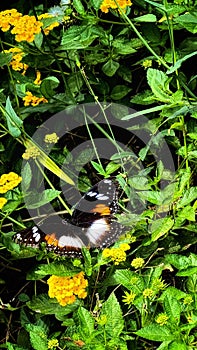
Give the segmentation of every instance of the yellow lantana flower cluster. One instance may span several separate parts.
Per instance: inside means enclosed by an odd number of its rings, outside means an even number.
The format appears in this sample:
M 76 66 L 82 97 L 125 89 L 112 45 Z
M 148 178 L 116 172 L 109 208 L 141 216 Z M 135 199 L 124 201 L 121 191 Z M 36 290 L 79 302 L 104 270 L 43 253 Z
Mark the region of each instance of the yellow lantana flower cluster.
M 117 9 L 119 4 L 119 7 L 123 10 L 124 12 L 127 6 L 131 6 L 132 4 L 133 3 L 129 0 L 115 0 L 117 1 L 111 0 L 104 0 L 101 5 L 100 8 L 101 11 L 105 13 L 108 13 L 110 8 L 113 9 Z
M 85 289 L 88 285 L 88 281 L 84 278 L 84 274 L 85 273 L 81 272 L 72 277 L 63 277 L 52 275 L 47 281 L 49 288 L 48 294 L 50 298 L 56 298 L 58 302 L 61 306 L 66 306 L 66 305 L 74 303 L 76 299 L 76 295 L 79 298 L 84 299 L 87 295 L 87 293 Z
M 0 180 L 0 193 L 3 194 L 12 189 L 18 186 L 18 184 L 22 181 L 22 177 L 17 174 L 13 172 L 9 172 L 11 173 L 1 175 Z
M 129 244 L 125 243 L 123 243 L 117 248 L 106 248 L 104 249 L 102 254 L 104 258 L 111 258 L 112 261 L 114 261 L 114 264 L 117 265 L 122 262 L 126 260 L 126 255 L 125 251 L 129 250 L 130 248 Z
M 46 134 L 44 139 L 45 143 L 57 143 L 59 139 L 59 138 L 55 132 L 51 134 Z
M 26 95 L 24 98 L 23 96 L 24 106 L 30 106 L 28 105 L 36 106 L 40 104 L 41 102 L 46 103 L 49 101 L 46 98 L 42 97 L 38 97 L 33 95 L 30 91 L 26 91 Z
M 15 26 L 15 25 L 19 20 L 22 15 L 23 14 L 19 13 L 16 9 L 12 9 L 10 10 L 1 11 L 0 14 L 0 26 L 1 30 L 5 32 L 9 30 L 11 26 Z
M 13 53 L 13 56 L 11 62 L 9 63 L 13 70 L 17 71 L 24 70 L 23 74 L 25 73 L 29 65 L 22 63 L 22 59 L 24 54 L 22 50 L 20 48 L 14 47 L 16 48 L 11 48 L 8 50 L 4 50 L 5 53 Z
M 35 37 L 35 35 L 40 33 L 43 25 L 43 21 L 40 21 L 41 19 L 54 17 L 54 16 L 47 13 L 42 15 L 38 16 L 38 21 L 35 16 L 24 15 L 24 16 L 15 9 L 10 9 L 12 10 L 8 10 L 2 11 L 0 13 L 0 26 L 1 30 L 5 32 L 12 28 L 11 31 L 12 34 L 15 34 L 15 40 L 18 42 L 25 41 L 30 42 L 30 43 L 34 41 Z M 47 36 L 51 30 L 55 27 L 59 26 L 59 22 L 55 21 L 46 28 L 45 27 L 44 32 Z
M 3 197 L 0 197 L 0 208 L 1 210 L 6 203 L 7 203 L 7 199 Z
M 34 146 L 30 147 L 28 147 L 22 155 L 22 158 L 26 160 L 30 159 L 31 158 L 36 159 L 39 155 L 40 157 L 40 152 L 38 148 Z

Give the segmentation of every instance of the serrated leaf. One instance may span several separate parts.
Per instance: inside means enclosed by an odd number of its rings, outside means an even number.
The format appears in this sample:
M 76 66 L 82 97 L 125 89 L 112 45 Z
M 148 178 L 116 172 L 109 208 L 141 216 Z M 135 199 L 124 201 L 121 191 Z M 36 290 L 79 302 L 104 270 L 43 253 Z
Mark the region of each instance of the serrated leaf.
M 177 300 L 179 300 L 183 298 L 187 295 L 186 293 L 174 287 L 167 287 L 166 291 L 165 289 L 164 291 L 160 297 L 159 300 L 163 301 L 166 296 L 170 296 L 176 299 Z
M 165 73 L 159 70 L 151 68 L 150 67 L 147 71 L 147 77 L 148 83 L 153 93 L 157 99 L 161 102 L 168 102 L 169 104 L 171 97 L 172 93 L 169 89 L 168 83 L 167 82 L 168 78 Z
M 151 237 L 152 241 L 156 241 L 157 240 L 168 232 L 172 228 L 174 224 L 174 220 L 170 217 L 166 217 L 153 221 L 153 222 L 151 226 L 151 233 L 152 231 Z
M 101 313 L 101 317 L 104 316 L 106 317 L 105 330 L 107 337 L 114 338 L 118 338 L 120 335 L 124 327 L 124 322 L 122 313 L 119 302 L 118 301 L 114 293 L 112 293 L 109 297 L 103 304 L 102 310 Z
M 89 311 L 82 307 L 81 306 L 78 310 L 77 314 L 78 318 L 78 322 L 79 332 L 81 333 L 82 339 L 86 340 L 86 339 L 90 338 L 92 334 L 94 331 L 94 320 Z
M 47 275 L 66 276 L 73 276 L 79 272 L 80 272 L 79 269 L 76 268 L 71 270 L 71 268 L 66 266 L 65 263 L 55 262 L 50 263 L 45 265 L 39 265 L 38 269 L 34 272 L 38 275 L 46 276 Z
M 166 296 L 164 299 L 164 310 L 169 318 L 169 319 L 172 324 L 176 324 L 178 326 L 180 322 L 181 306 L 178 300 L 172 296 L 170 295 L 166 295 Z
M 56 88 L 57 88 L 60 82 L 55 76 L 51 76 L 42 80 L 40 87 L 40 91 L 45 98 L 51 98 L 57 93 L 53 90 Z
M 119 63 L 112 60 L 109 60 L 109 61 L 105 63 L 102 67 L 102 70 L 104 74 L 110 77 L 111 77 L 115 74 L 119 67 L 120 66 Z
M 173 340 L 177 337 L 176 336 L 169 328 L 165 326 L 161 326 L 157 324 L 151 324 L 143 328 L 134 333 L 141 337 L 152 341 L 157 341 L 159 342 L 164 341 L 168 341 Z
M 31 327 L 29 330 L 30 341 L 32 346 L 34 350 L 48 350 L 48 344 L 47 335 L 45 331 L 42 327 L 35 325 L 31 324 L 30 327 Z
M 13 108 L 11 104 L 10 98 L 8 97 L 6 101 L 6 106 L 4 111 L 3 109 L 3 112 L 6 118 L 8 128 L 11 135 L 15 138 L 19 137 L 21 134 L 21 126 L 23 125 L 23 121 L 18 117 Z
M 144 287 L 144 283 L 142 277 L 141 277 L 134 272 L 132 272 L 128 270 L 116 270 L 113 277 L 117 284 L 120 284 L 125 287 L 129 290 L 134 292 L 134 293 L 138 294 L 142 292 Z M 135 280 L 135 283 L 131 282 Z
M 57 300 L 55 298 L 51 298 L 46 294 L 41 294 L 37 297 L 34 297 L 31 301 L 27 302 L 27 306 L 32 310 L 38 313 L 45 315 L 52 315 L 54 314 L 59 317 L 62 315 L 66 315 L 74 311 L 79 304 L 77 300 L 74 304 L 68 305 L 64 307 L 58 304 Z
M 25 203 L 28 209 L 33 209 L 38 208 L 50 202 L 56 198 L 60 195 L 61 191 L 51 189 L 47 189 L 40 193 L 34 193 L 27 197 L 26 196 L 26 201 Z

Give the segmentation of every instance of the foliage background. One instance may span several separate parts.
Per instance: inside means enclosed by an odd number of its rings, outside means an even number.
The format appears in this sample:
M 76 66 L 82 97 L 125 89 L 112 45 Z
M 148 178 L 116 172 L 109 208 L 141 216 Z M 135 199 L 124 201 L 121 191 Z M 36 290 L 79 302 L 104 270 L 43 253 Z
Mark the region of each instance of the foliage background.
M 1 196 L 8 201 L 1 209 L 1 306 L 0 315 L 2 348 L 21 350 L 26 349 L 112 349 L 195 349 L 197 341 L 196 331 L 197 315 L 196 290 L 197 286 L 196 225 L 197 192 L 196 183 L 196 116 L 196 88 L 197 20 L 196 1 L 187 0 L 167 1 L 135 1 L 125 11 L 111 10 L 107 13 L 100 11 L 101 1 L 92 0 L 87 2 L 76 0 L 70 3 L 47 1 L 27 2 L 22 0 L 1 5 L 1 11 L 14 8 L 24 15 L 42 15 L 55 6 L 59 6 L 58 25 L 50 30 L 49 34 L 39 33 L 33 42 L 23 41 L 17 42 L 9 30 L 1 33 L 1 88 L 0 92 L 1 112 L 1 157 L 0 170 L 2 175 L 13 171 L 20 175 L 23 153 L 33 144 L 27 144 L 36 129 L 53 114 L 73 105 L 98 101 L 117 102 L 123 106 L 132 108 L 144 114 L 150 120 L 143 127 L 150 135 L 155 148 L 159 149 L 161 140 L 155 136 L 159 130 L 172 151 L 176 172 L 175 178 L 165 165 L 152 160 L 149 145 L 141 145 L 138 140 L 132 140 L 128 145 L 143 163 L 146 171 L 120 182 L 125 191 L 124 199 L 131 201 L 134 191 L 142 203 L 148 201 L 149 205 L 140 215 L 124 209 L 125 200 L 121 202 L 124 214 L 118 218 L 129 233 L 114 245 L 107 259 L 100 251 L 83 250 L 84 260 L 59 258 L 46 253 L 44 249 L 20 248 L 12 239 L 13 234 L 25 226 L 31 225 L 24 204 L 24 196 L 29 195 L 37 217 L 42 212 L 44 203 L 51 201 L 57 212 L 65 208 L 59 200 L 58 182 L 59 170 L 52 162 L 47 163 L 46 178 L 52 182 L 55 188 L 48 185 L 47 190 L 40 198 L 28 192 L 28 185 L 37 166 L 35 159 L 29 161 L 22 176 L 27 185 L 26 194 L 19 185 Z M 71 305 L 61 306 L 54 297 L 49 299 L 47 281 L 48 276 L 71 277 L 83 271 L 88 281 L 87 298 L 77 300 Z M 89 156 L 85 151 L 74 162 L 80 168 L 80 158 L 86 159 L 86 165 L 80 175 L 82 193 L 102 178 L 111 174 L 117 176 L 118 171 L 124 175 L 123 154 L 120 161 L 101 162 L 103 167 L 89 162 Z M 90 137 L 83 129 L 63 140 L 71 149 L 60 143 L 55 144 L 50 158 L 60 167 L 69 151 L 79 143 L 81 136 Z M 10 64 L 14 55 L 4 51 L 19 46 L 25 54 L 21 61 L 29 66 L 26 72 L 14 70 Z M 27 90 L 38 98 L 35 104 L 24 105 Z M 44 20 L 44 29 L 55 22 L 53 17 Z M 66 171 L 65 180 L 72 182 L 72 174 Z M 160 189 L 160 181 L 168 181 L 165 190 Z M 129 244 L 130 250 L 121 249 L 121 244 Z M 126 119 L 138 118 L 139 114 L 133 115 Z M 123 261 L 117 261 L 117 253 Z M 43 158 L 37 158 L 42 164 Z

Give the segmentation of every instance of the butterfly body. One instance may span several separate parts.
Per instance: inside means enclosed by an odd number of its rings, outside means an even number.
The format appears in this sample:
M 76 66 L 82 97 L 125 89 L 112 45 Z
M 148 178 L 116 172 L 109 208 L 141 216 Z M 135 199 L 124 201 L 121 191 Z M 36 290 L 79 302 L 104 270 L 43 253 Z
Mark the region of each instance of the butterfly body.
M 114 216 L 119 210 L 118 201 L 118 191 L 117 184 L 108 179 L 104 179 L 87 191 L 76 205 L 70 220 L 60 220 L 54 223 L 51 219 L 47 219 L 45 223 L 40 226 L 34 226 L 19 232 L 15 236 L 15 241 L 20 244 L 36 248 L 38 248 L 42 242 L 46 242 L 46 249 L 60 255 L 63 255 L 73 257 L 82 255 L 81 251 L 82 247 L 90 247 L 104 248 L 114 243 L 121 233 L 122 229 L 121 225 L 117 222 Z

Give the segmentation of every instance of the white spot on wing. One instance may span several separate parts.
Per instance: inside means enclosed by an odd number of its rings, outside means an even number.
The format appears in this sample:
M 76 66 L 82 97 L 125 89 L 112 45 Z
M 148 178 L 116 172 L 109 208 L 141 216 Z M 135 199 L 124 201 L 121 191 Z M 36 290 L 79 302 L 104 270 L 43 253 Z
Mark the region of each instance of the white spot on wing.
M 66 236 L 64 235 L 60 237 L 58 241 L 58 245 L 61 247 L 66 247 L 64 246 L 79 248 L 83 247 L 84 245 L 81 239 L 76 237 L 70 236 Z
M 91 243 L 97 245 L 98 242 L 102 236 L 106 231 L 109 231 L 109 226 L 105 220 L 104 218 L 100 218 L 102 219 L 95 220 L 93 224 L 87 229 L 86 235 Z

